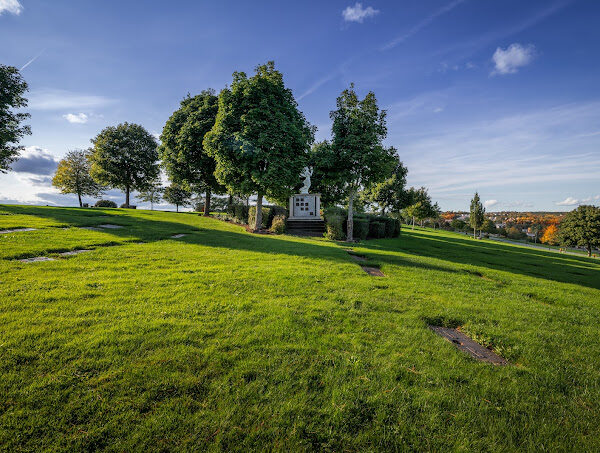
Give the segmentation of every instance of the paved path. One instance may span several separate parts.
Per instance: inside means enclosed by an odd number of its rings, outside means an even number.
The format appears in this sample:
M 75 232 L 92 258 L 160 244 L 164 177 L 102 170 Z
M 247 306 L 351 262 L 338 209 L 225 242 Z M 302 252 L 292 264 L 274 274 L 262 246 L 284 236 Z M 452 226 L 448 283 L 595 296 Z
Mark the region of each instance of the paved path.
M 554 252 L 556 253 L 587 257 L 587 253 L 584 252 L 568 251 L 561 252 L 557 249 L 540 245 L 524 243 L 507 239 L 491 237 L 488 239 L 496 241 L 513 244 L 544 251 Z

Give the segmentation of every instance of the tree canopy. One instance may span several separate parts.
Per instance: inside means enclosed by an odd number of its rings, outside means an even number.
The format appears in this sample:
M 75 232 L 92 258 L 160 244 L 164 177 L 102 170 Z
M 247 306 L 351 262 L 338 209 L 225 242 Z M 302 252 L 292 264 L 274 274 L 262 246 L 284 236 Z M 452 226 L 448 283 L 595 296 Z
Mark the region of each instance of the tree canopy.
M 140 125 L 125 122 L 121 124 L 103 129 L 92 141 L 94 145 L 93 152 L 90 157 L 92 177 L 98 182 L 107 186 L 124 190 L 126 195 L 126 205 L 130 206 L 130 191 L 135 190 L 145 190 L 159 175 L 157 144 L 155 138 Z
M 406 188 L 406 178 L 408 171 L 398 157 L 394 167 L 393 172 L 391 176 L 383 181 L 375 184 L 369 189 L 366 190 L 366 196 L 369 201 L 376 204 L 380 209 L 383 216 L 387 211 L 396 212 L 398 213 L 408 205 L 409 201 L 409 194 Z
M 59 163 L 55 174 L 52 180 L 52 185 L 60 189 L 61 193 L 66 194 L 70 193 L 77 194 L 80 207 L 82 207 L 82 196 L 86 195 L 95 197 L 100 195 L 103 189 L 102 185 L 98 183 L 91 177 L 90 172 L 91 165 L 89 159 L 92 150 L 74 150 L 68 152 L 65 157 Z
M 476 235 L 476 230 L 481 228 L 485 219 L 484 215 L 485 213 L 485 209 L 482 204 L 479 196 L 477 191 L 471 201 L 470 210 L 470 216 L 469 220 L 470 224 L 474 231 L 474 238 Z
M 589 257 L 591 255 L 593 247 L 600 247 L 600 208 L 595 206 L 587 205 L 582 205 L 567 214 L 560 224 L 558 235 L 559 242 L 563 245 L 568 246 L 581 246 L 586 248 Z
M 148 187 L 140 192 L 137 197 L 140 200 L 144 202 L 149 202 L 151 205 L 151 210 L 153 210 L 153 204 L 158 203 L 162 200 L 162 195 L 164 190 L 159 179 L 157 179 L 151 182 Z
M 374 185 L 392 176 L 393 167 L 397 157 L 394 148 L 385 148 L 382 143 L 387 134 L 386 111 L 379 109 L 374 93 L 370 92 L 360 101 L 352 83 L 349 89 L 344 90 L 337 99 L 336 110 L 329 113 L 332 120 L 332 142 L 322 144 L 314 150 L 312 156 L 320 186 L 331 186 L 335 188 L 328 192 L 348 199 L 347 241 L 353 240 L 353 203 L 360 190 L 369 189 Z
M 214 126 L 218 110 L 218 99 L 213 90 L 204 90 L 199 95 L 192 97 L 188 96 L 181 101 L 180 108 L 173 113 L 165 125 L 160 138 L 159 154 L 163 165 L 170 180 L 183 185 L 189 189 L 201 193 L 206 193 L 206 202 L 204 206 L 204 214 L 208 215 L 210 211 L 210 193 L 222 193 L 226 189 L 217 180 L 214 173 L 216 165 L 214 158 L 206 152 L 203 142 L 204 136 Z
M 282 74 L 275 69 L 273 61 L 255 68 L 255 76 L 249 77 L 243 72 L 234 72 L 231 87 L 223 89 L 219 95 L 219 107 L 216 121 L 211 131 L 204 137 L 204 147 L 216 162 L 215 174 L 218 181 L 227 187 L 230 193 L 248 195 L 257 194 L 257 211 L 255 229 L 259 229 L 262 221 L 262 196 L 283 202 L 290 196 L 300 180 L 300 175 L 308 160 L 308 152 L 314 137 L 314 130 L 300 111 L 291 91 L 285 87 Z
M 16 113 L 11 110 L 27 106 L 27 99 L 23 96 L 28 89 L 28 84 L 24 81 L 17 68 L 0 64 L 0 173 L 5 173 L 9 168 L 11 163 L 15 161 L 23 147 L 19 145 L 20 139 L 26 135 L 31 134 L 30 126 L 20 124 L 30 116 L 28 113 Z
M 189 205 L 190 201 L 191 193 L 188 189 L 176 183 L 172 183 L 172 184 L 164 189 L 164 193 L 163 198 L 168 202 L 175 205 L 178 212 L 180 206 L 185 206 Z

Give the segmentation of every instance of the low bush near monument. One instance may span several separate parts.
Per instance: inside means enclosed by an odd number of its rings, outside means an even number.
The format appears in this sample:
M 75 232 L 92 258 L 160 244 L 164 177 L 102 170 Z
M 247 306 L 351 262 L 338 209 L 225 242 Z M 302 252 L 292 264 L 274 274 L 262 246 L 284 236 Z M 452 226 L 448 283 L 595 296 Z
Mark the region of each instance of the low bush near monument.
M 286 229 L 286 217 L 283 215 L 278 215 L 273 218 L 273 219 L 271 223 L 270 231 L 277 234 L 281 234 L 285 233 Z
M 109 208 L 117 208 L 117 204 L 113 201 L 109 200 L 103 200 L 105 199 L 101 200 L 98 200 L 95 204 L 94 206 L 96 207 Z

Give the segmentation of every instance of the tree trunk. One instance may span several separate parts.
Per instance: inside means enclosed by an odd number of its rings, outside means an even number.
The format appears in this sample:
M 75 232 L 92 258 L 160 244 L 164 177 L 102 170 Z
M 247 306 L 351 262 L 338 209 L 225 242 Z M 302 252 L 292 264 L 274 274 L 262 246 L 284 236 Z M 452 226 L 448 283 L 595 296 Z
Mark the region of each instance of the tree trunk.
M 256 210 L 254 232 L 259 232 L 262 226 L 262 202 L 263 194 L 259 191 L 257 195 Z
M 414 230 L 415 224 L 415 218 L 413 215 L 412 220 L 412 230 Z
M 79 204 L 80 208 L 84 206 L 83 205 L 81 195 L 80 193 L 76 194 L 78 195 Z
M 349 198 L 348 212 L 347 225 L 347 241 L 349 242 L 353 241 L 353 206 L 354 196 L 355 196 L 354 192 L 351 192 Z
M 179 211 L 178 210 L 179 206 L 180 205 L 176 204 L 176 210 L 177 214 Z
M 592 249 L 591 244 L 589 244 L 587 245 L 588 257 L 591 257 L 592 253 Z
M 150 200 L 151 204 L 151 211 L 153 211 L 153 196 Z
M 476 229 L 474 226 L 474 240 L 476 237 Z
M 125 204 L 128 209 L 130 202 L 130 189 L 128 185 L 126 188 L 126 199 Z
M 228 196 L 228 208 L 230 208 L 233 203 L 233 197 L 230 193 Z
M 204 213 L 203 215 L 205 216 L 209 216 L 210 214 L 210 207 L 211 197 L 211 193 L 210 189 L 207 189 L 206 192 L 205 196 Z

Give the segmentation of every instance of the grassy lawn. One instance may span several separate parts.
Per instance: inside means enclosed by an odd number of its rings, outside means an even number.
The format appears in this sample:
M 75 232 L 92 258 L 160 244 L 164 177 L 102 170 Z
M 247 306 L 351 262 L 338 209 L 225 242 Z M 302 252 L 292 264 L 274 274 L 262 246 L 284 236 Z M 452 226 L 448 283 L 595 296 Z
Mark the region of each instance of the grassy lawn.
M 481 450 L 590 451 L 600 449 L 600 264 L 597 260 L 488 241 L 476 241 L 459 234 L 405 229 L 400 238 L 359 243 L 353 248 L 387 275 L 379 279 L 365 274 L 340 244 L 318 239 L 247 234 L 241 227 L 195 215 L 144 211 L 0 206 L 0 229 L 32 227 L 38 230 L 0 235 L 0 449 L 10 451 L 109 451 L 236 450 Z M 473 360 L 426 327 L 430 324 L 456 326 L 505 357 L 511 365 L 498 367 Z M 54 262 L 22 263 L 15 258 L 54 256 Z M 124 228 L 99 231 L 78 228 L 109 223 Z M 57 253 L 78 249 L 94 250 L 64 259 Z

